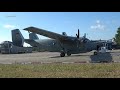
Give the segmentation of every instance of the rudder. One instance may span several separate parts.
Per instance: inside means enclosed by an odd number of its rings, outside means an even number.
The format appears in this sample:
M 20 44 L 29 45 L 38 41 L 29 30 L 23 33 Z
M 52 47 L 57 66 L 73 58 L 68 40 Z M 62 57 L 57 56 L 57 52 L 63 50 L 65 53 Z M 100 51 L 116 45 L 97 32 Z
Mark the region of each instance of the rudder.
M 21 47 L 23 47 L 24 42 L 24 38 L 19 29 L 15 29 L 11 31 L 12 35 L 12 39 L 13 45 Z

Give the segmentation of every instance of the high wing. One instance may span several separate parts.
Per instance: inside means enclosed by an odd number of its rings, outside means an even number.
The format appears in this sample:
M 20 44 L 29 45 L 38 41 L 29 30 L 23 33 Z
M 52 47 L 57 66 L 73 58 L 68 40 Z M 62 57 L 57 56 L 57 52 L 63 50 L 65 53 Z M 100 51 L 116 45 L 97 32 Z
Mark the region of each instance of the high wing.
M 42 29 L 41 29 L 34 27 L 29 27 L 24 29 L 22 29 L 28 31 L 39 34 L 40 35 L 41 35 L 54 39 L 61 40 L 59 41 L 66 40 L 71 40 L 69 41 L 73 40 L 72 41 L 76 38 L 74 37 L 72 37 L 59 34 L 49 31 Z

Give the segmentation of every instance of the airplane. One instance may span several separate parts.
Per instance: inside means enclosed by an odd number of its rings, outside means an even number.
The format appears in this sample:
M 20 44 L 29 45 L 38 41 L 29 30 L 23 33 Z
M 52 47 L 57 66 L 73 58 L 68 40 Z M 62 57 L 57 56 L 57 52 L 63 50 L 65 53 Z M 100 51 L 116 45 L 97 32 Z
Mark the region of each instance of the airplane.
M 103 42 L 97 41 L 92 41 L 87 38 L 86 39 L 86 34 L 82 37 L 80 37 L 79 30 L 78 28 L 78 34 L 76 34 L 76 37 L 69 36 L 64 32 L 61 34 L 60 34 L 53 32 L 42 29 L 35 27 L 31 27 L 33 26 L 26 28 L 22 29 L 25 30 L 29 32 L 30 39 L 26 39 L 25 42 L 29 43 L 30 45 L 35 46 L 35 45 L 39 47 L 45 48 L 49 51 L 58 52 L 60 52 L 60 56 L 63 57 L 64 57 L 66 53 L 69 57 L 71 54 L 75 54 L 89 52 L 93 50 L 97 50 L 98 50 L 99 47 L 103 45 Z M 41 35 L 45 36 L 52 39 L 41 40 L 36 37 L 36 38 L 31 37 L 36 35 L 35 34 L 35 33 Z M 96 56 L 97 52 L 95 51 L 94 53 Z M 33 33 L 30 33 L 31 32 Z

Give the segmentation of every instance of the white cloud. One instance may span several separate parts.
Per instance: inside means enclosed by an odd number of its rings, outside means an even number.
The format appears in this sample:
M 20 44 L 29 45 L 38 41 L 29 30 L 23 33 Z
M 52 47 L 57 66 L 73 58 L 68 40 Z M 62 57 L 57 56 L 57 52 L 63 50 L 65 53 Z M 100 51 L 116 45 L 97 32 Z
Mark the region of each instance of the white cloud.
M 96 20 L 96 24 L 97 22 L 99 25 L 100 21 L 101 20 Z
M 95 25 L 93 25 L 89 28 L 96 30 L 105 30 L 105 25 L 102 24 L 100 20 L 96 20 L 96 21 Z
M 9 29 L 14 29 L 16 27 L 13 25 L 7 24 L 3 26 L 4 28 Z

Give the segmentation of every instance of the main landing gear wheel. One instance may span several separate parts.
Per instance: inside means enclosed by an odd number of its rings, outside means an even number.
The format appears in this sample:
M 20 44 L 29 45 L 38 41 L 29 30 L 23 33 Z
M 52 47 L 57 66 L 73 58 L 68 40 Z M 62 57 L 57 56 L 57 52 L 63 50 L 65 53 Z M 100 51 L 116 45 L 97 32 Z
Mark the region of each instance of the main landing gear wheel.
M 64 57 L 65 55 L 64 51 L 63 53 L 62 51 L 60 54 L 61 57 Z
M 66 53 L 68 54 L 66 55 L 71 56 L 71 53 L 69 52 Z

